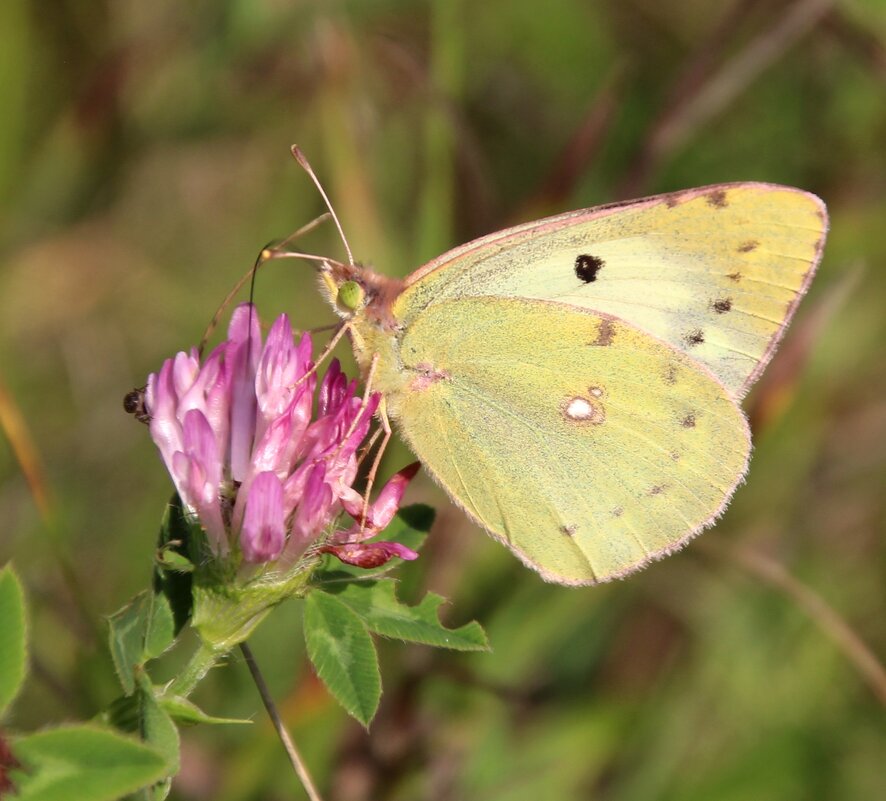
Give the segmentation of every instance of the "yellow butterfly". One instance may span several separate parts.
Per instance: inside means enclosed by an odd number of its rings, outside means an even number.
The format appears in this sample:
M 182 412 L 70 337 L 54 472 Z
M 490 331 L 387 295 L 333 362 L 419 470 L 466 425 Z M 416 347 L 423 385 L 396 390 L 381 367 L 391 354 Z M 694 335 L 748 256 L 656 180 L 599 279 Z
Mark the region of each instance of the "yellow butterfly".
M 356 359 L 372 389 L 383 393 L 382 420 L 389 437 L 388 416 L 436 481 L 470 517 L 547 580 L 572 585 L 591 584 L 623 576 L 682 547 L 721 514 L 746 472 L 751 445 L 748 424 L 738 404 L 770 359 L 820 261 L 827 228 L 826 208 L 817 196 L 792 188 L 758 182 L 710 186 L 563 214 L 494 233 L 451 250 L 399 281 L 354 264 L 345 239 L 350 263 L 322 261 L 323 288 L 350 335 Z M 295 155 L 316 182 L 316 178 L 296 147 Z

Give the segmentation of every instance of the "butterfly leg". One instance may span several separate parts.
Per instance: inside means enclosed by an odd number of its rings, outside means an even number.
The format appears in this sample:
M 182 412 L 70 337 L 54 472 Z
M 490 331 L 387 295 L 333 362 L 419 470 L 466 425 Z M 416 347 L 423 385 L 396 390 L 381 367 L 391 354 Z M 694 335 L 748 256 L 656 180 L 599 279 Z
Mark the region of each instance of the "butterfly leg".
M 324 348 L 320 355 L 315 362 L 293 385 L 293 388 L 297 386 L 318 370 L 318 369 L 329 356 L 346 332 L 350 330 L 351 326 L 350 322 L 346 321 L 339 326 L 336 332 Z
M 368 407 L 372 392 L 372 386 L 379 356 L 376 352 L 372 358 L 365 380 L 365 385 L 364 392 L 360 407 L 357 413 L 341 440 L 341 444 L 332 458 L 337 458 L 346 443 L 355 430 L 360 421 L 365 410 Z M 343 328 L 349 325 L 347 322 L 343 324 Z
M 377 473 L 386 449 L 392 436 L 392 429 L 386 409 L 385 399 L 383 397 L 379 406 L 378 413 L 384 434 L 380 445 L 377 451 L 367 477 L 367 482 L 364 494 L 363 505 L 360 521 L 361 526 L 360 539 L 363 538 L 371 495 Z

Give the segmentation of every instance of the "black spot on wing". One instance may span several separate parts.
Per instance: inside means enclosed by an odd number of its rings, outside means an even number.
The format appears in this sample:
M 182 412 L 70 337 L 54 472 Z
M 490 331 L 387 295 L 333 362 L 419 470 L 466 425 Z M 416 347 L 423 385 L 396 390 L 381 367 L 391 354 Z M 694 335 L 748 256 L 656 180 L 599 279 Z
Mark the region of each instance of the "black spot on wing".
M 743 253 L 748 253 L 753 251 L 759 246 L 759 242 L 755 240 L 748 240 L 740 245 L 738 248 L 738 252 Z
M 680 423 L 683 428 L 694 428 L 696 425 L 696 419 L 694 414 L 690 413 L 684 416 L 681 420 Z
M 696 328 L 686 332 L 683 337 L 684 342 L 691 347 L 704 343 L 705 340 L 704 333 L 701 329 Z
M 603 267 L 605 263 L 601 258 L 587 254 L 580 254 L 575 258 L 574 270 L 577 277 L 585 283 L 590 283 L 596 280 L 599 272 Z
M 719 314 L 727 313 L 732 309 L 732 301 L 729 297 L 717 300 L 712 303 L 713 310 Z

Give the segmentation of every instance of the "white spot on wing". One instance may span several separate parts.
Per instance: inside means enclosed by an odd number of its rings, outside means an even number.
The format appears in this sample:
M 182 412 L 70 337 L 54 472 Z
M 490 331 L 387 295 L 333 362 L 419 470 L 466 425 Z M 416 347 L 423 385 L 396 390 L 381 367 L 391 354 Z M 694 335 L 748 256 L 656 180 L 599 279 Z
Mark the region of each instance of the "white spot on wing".
M 605 419 L 605 412 L 601 404 L 597 403 L 587 397 L 580 396 L 576 396 L 566 400 L 562 407 L 562 413 L 567 420 L 579 423 L 589 423 L 595 425 L 601 424 Z
M 576 397 L 569 401 L 566 408 L 566 414 L 570 419 L 577 420 L 590 420 L 594 415 L 594 407 L 586 398 Z

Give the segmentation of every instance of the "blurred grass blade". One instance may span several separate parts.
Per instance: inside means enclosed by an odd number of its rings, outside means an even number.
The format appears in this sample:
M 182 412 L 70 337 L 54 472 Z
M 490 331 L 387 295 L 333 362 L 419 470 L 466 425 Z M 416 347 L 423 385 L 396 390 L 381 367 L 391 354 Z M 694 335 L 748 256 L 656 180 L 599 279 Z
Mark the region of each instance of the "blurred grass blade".
M 465 4 L 460 0 L 449 0 L 431 5 L 431 55 L 427 107 L 424 123 L 424 146 L 422 162 L 423 181 L 419 203 L 417 257 L 417 264 L 426 261 L 453 246 L 454 231 L 456 155 L 454 111 L 460 103 L 464 69 L 464 27 L 466 23 Z
M 0 717 L 18 693 L 24 680 L 26 669 L 26 625 L 24 596 L 20 582 L 11 565 L 7 565 L 0 572 Z

